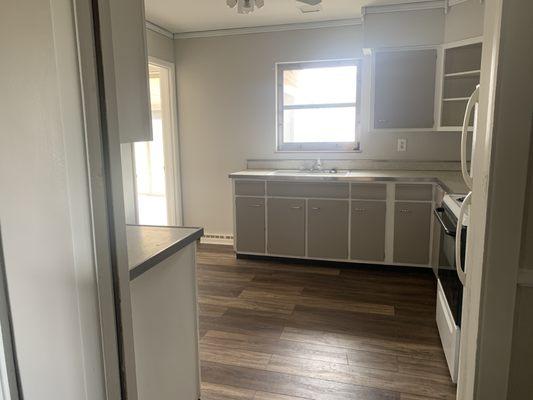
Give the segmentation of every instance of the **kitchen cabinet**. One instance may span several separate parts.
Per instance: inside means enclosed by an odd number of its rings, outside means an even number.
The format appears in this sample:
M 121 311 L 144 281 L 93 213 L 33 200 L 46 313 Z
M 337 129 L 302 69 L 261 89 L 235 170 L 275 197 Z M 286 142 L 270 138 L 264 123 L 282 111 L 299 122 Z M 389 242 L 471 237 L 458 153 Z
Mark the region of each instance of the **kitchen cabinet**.
M 287 256 L 305 256 L 305 228 L 306 212 L 305 200 L 296 199 L 269 198 L 267 202 L 267 221 L 268 229 L 267 233 L 268 253 L 276 255 Z
M 114 57 L 115 86 L 116 90 L 118 125 L 121 143 L 125 143 L 152 140 L 151 112 L 148 75 L 148 62 L 145 33 L 144 0 L 114 0 L 109 2 L 112 27 L 112 38 Z
M 320 177 L 295 177 L 291 179 L 255 179 L 250 177 L 234 179 L 233 184 L 235 219 L 235 250 L 239 254 L 276 256 L 320 260 L 345 261 L 393 265 L 433 266 L 435 261 L 429 258 L 436 241 L 431 239 L 434 226 L 432 213 L 433 203 L 437 204 L 442 195 L 435 184 L 426 180 L 414 180 L 378 182 L 333 177 L 329 182 Z
M 374 129 L 434 129 L 434 124 L 437 48 L 409 50 L 382 50 L 376 52 L 374 60 L 374 94 L 373 125 Z
M 265 202 L 264 198 L 258 197 L 237 197 L 235 203 L 236 233 L 236 248 L 238 252 L 265 253 Z
M 405 264 L 421 264 L 425 265 L 429 264 L 430 233 L 432 204 L 431 202 L 396 202 L 395 207 L 394 238 L 394 262 Z
M 309 199 L 308 204 L 308 256 L 313 258 L 348 259 L 348 247 L 349 203 L 347 200 L 319 200 Z
M 386 201 L 351 201 L 351 221 L 350 258 L 354 260 L 375 261 L 384 261 L 385 257 L 386 219 Z
M 460 130 L 462 126 L 466 107 L 468 100 L 475 88 L 480 82 L 481 67 L 482 45 L 479 39 L 474 39 L 469 43 L 465 44 L 464 42 L 457 44 L 452 43 L 445 46 L 443 57 L 442 96 L 440 100 L 440 119 L 439 123 L 440 129 L 456 130 Z M 470 123 L 473 126 L 473 114 Z

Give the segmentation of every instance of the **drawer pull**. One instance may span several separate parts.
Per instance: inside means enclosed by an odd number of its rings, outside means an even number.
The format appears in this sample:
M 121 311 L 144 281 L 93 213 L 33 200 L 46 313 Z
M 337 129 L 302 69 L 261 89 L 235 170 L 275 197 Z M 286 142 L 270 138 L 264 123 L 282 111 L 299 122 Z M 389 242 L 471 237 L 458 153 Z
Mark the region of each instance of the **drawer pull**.
M 291 209 L 296 209 L 294 210 L 298 209 L 301 209 L 303 207 L 299 206 L 291 206 Z
M 260 204 L 252 204 L 248 206 L 251 207 L 258 208 L 263 206 Z
M 401 209 L 400 212 L 403 213 L 408 213 L 408 214 L 412 213 L 412 211 L 408 209 Z
M 320 210 L 320 207 L 312 207 L 312 211 L 313 210 L 317 211 Z
M 355 208 L 354 211 L 357 212 L 366 212 L 366 208 Z

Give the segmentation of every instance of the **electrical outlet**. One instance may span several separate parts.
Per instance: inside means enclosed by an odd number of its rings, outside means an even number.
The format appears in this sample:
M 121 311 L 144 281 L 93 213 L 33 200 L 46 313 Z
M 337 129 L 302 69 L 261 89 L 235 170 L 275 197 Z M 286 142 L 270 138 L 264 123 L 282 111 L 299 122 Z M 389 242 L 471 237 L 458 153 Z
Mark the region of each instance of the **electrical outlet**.
M 397 151 L 400 152 L 405 152 L 407 148 L 407 139 L 403 138 L 399 139 L 398 138 L 397 145 Z

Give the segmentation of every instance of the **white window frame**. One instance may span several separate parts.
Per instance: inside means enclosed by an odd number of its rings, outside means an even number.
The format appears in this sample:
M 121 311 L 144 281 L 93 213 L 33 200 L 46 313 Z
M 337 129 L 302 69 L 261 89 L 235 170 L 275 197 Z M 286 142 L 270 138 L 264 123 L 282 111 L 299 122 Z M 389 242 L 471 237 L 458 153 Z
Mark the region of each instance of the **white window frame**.
M 276 132 L 276 152 L 355 152 L 360 151 L 361 117 L 361 88 L 362 82 L 363 64 L 361 59 L 344 59 L 342 60 L 310 61 L 304 62 L 296 62 L 276 63 Z M 339 67 L 342 66 L 356 66 L 357 70 L 356 103 L 350 103 L 316 104 L 289 106 L 284 105 L 284 91 L 283 74 L 285 70 L 333 67 Z M 354 106 L 356 110 L 356 125 L 354 142 L 306 142 L 290 143 L 284 142 L 284 111 L 288 109 L 301 109 L 346 107 L 347 106 Z

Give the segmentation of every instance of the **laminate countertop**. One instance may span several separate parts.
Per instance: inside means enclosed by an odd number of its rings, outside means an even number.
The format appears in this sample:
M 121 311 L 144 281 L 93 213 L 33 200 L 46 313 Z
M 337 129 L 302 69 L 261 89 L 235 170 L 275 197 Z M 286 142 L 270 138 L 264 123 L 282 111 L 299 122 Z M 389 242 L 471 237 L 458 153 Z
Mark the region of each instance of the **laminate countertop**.
M 401 182 L 427 182 L 436 183 L 440 185 L 446 193 L 453 194 L 464 194 L 468 192 L 460 171 L 420 170 L 351 170 L 347 171 L 339 170 L 338 173 L 318 172 L 310 172 L 294 170 L 244 170 L 228 175 L 233 179 L 246 179 L 283 180 L 321 181 L 352 182 L 386 182 L 390 181 Z
M 155 266 L 165 259 L 176 253 L 185 247 L 199 239 L 203 236 L 203 228 L 175 227 L 155 226 L 127 225 L 126 229 L 127 233 L 127 242 L 129 265 L 130 281 L 136 278 Z

